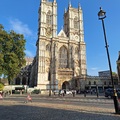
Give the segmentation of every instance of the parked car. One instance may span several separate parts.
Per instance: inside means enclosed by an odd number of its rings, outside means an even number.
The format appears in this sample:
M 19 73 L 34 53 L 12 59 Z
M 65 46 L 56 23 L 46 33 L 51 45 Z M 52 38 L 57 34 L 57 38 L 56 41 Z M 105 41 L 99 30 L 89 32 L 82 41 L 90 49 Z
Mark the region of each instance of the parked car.
M 55 95 L 59 95 L 59 90 L 54 90 L 53 93 Z
M 62 90 L 57 90 L 59 89 L 53 91 L 54 96 L 55 95 L 62 95 L 66 92 L 65 91 L 61 89 Z
M 67 89 L 65 93 L 67 94 L 65 95 L 68 95 L 72 94 L 72 91 L 68 90 Z
M 105 97 L 112 98 L 113 98 L 113 96 L 114 92 L 112 88 L 109 88 L 105 90 Z M 120 97 L 120 89 L 116 89 L 117 95 L 119 99 Z
M 105 92 L 105 97 L 112 98 L 113 94 L 113 89 L 106 89 Z
M 62 95 L 66 92 L 64 90 L 59 90 L 59 95 Z

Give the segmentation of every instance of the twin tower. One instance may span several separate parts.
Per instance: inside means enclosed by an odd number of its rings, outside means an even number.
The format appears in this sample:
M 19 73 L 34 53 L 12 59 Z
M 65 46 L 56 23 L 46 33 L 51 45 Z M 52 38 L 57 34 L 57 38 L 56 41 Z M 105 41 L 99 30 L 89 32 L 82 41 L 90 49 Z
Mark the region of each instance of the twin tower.
M 79 4 L 77 8 L 73 8 L 70 3 L 68 6 L 68 9 L 64 11 L 64 27 L 59 31 L 61 32 L 57 33 L 57 25 L 58 27 L 57 21 L 61 21 L 62 20 L 57 20 L 57 15 L 59 14 L 57 11 L 57 1 L 55 0 L 51 1 L 47 0 L 41 0 L 39 10 L 39 15 L 38 24 L 39 22 L 38 29 L 38 39 L 36 44 L 37 48 L 36 56 L 33 63 L 32 70 L 31 79 L 31 83 L 42 91 L 46 91 L 50 89 L 54 90 L 57 89 L 82 89 L 79 87 L 83 86 L 81 81 L 80 76 L 85 76 L 86 74 L 86 45 L 84 41 L 83 16 L 82 10 Z

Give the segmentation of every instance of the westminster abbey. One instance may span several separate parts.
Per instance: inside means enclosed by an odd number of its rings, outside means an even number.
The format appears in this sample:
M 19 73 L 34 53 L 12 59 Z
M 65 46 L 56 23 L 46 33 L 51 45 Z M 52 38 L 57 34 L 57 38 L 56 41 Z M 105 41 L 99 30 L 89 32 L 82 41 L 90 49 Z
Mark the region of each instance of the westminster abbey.
M 41 90 L 41 91 L 45 91 L 59 89 L 84 89 L 86 72 L 86 45 L 84 41 L 83 17 L 83 15 L 81 7 L 78 3 L 78 8 L 73 8 L 71 4 L 69 2 L 67 11 L 65 8 L 63 17 L 64 19 L 64 23 L 63 28 L 59 31 L 61 32 L 57 33 L 57 17 L 59 13 L 57 13 L 57 2 L 56 0 L 52 0 L 52 2 L 48 0 L 41 0 L 38 12 L 39 13 L 38 24 L 38 39 L 36 43 L 37 48 L 36 55 L 30 67 L 29 86 L 34 87 Z

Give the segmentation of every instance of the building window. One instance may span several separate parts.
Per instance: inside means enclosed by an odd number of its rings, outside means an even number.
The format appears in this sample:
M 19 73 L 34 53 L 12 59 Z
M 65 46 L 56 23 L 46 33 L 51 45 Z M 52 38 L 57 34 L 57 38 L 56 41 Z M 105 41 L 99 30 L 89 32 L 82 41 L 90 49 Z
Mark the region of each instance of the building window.
M 106 81 L 105 80 L 104 85 L 106 85 Z
M 62 46 L 59 51 L 59 67 L 62 68 L 67 68 L 68 66 L 68 64 L 67 59 L 68 61 L 67 48 L 64 46 Z
M 15 82 L 16 85 L 20 85 L 20 78 L 18 78 L 20 77 L 16 78 L 16 84 Z
M 77 80 L 75 80 L 75 87 L 78 87 Z
M 47 24 L 52 25 L 52 15 L 50 9 L 47 13 L 46 18 L 46 22 Z
M 111 82 L 109 82 L 109 85 L 111 85 Z
M 117 85 L 116 81 L 115 83 L 114 81 L 114 85 Z
M 25 77 L 23 77 L 22 81 L 22 85 L 26 85 L 26 81 L 27 82 Z
M 79 55 L 79 50 L 77 46 L 75 49 L 75 56 L 76 54 L 78 58 Z
M 49 44 L 47 45 L 46 46 L 46 51 L 50 51 L 50 44 Z
M 94 81 L 94 85 L 96 85 L 96 81 Z
M 89 85 L 91 85 L 91 81 L 89 81 Z
M 74 27 L 75 29 L 79 29 L 78 18 L 76 16 L 74 19 Z

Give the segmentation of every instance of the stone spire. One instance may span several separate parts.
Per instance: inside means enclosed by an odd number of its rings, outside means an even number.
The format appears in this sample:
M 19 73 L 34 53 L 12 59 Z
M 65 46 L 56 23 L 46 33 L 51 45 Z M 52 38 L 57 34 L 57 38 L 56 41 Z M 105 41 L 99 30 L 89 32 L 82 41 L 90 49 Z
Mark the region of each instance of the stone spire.
M 118 62 L 120 59 L 120 51 L 119 51 Z
M 69 0 L 69 7 L 71 7 L 71 0 Z
M 67 11 L 65 7 L 64 12 L 65 14 Z
M 78 4 L 78 8 L 80 11 L 81 7 L 80 3 L 78 3 Z

